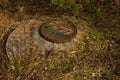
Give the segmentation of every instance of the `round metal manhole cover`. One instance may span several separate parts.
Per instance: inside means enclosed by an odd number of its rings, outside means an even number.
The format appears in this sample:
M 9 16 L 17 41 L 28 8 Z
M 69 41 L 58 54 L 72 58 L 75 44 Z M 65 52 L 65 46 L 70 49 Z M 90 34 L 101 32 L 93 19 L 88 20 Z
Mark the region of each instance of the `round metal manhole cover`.
M 41 24 L 38 31 L 41 36 L 45 39 L 51 42 L 58 43 L 65 43 L 70 41 L 76 36 L 77 32 L 77 28 L 71 23 L 71 25 L 69 22 L 70 25 L 65 26 L 53 25 L 49 23 L 44 23 L 42 24 Z

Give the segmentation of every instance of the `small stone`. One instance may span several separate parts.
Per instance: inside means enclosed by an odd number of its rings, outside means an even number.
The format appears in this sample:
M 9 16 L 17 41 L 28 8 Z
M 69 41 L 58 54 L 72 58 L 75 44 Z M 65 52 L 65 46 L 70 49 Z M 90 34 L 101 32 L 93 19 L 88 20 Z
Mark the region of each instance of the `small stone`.
M 49 68 L 45 67 L 45 71 L 46 70 Z
M 75 66 L 73 69 L 74 70 L 76 70 Z
M 111 43 L 114 44 L 115 42 L 116 41 L 112 40 Z

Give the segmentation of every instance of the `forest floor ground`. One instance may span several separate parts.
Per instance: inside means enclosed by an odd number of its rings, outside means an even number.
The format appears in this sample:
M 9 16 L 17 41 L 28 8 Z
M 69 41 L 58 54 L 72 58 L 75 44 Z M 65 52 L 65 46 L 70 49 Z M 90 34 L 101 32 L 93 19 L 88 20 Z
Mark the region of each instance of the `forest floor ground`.
M 101 32 L 104 34 L 105 38 L 109 41 L 109 45 L 107 49 L 105 50 L 99 51 L 101 52 L 95 52 L 100 55 L 94 55 L 94 57 L 89 55 L 84 55 L 83 58 L 85 58 L 81 60 L 82 63 L 80 64 L 88 63 L 86 62 L 92 61 L 90 62 L 96 64 L 97 67 L 100 66 L 104 67 L 105 69 L 103 73 L 102 74 L 102 78 L 99 78 L 99 73 L 96 73 L 97 76 L 98 74 L 98 78 L 95 78 L 95 80 L 119 80 L 120 78 L 120 10 L 113 7 L 109 12 L 101 17 L 95 16 L 95 15 L 84 12 L 79 14 L 78 18 L 83 19 L 91 23 L 96 28 Z M 9 25 L 16 23 L 14 22 L 19 22 L 30 19 L 36 19 L 42 15 L 62 15 L 60 14 L 56 14 L 56 12 L 52 12 L 44 11 L 41 6 L 41 8 L 37 8 L 33 6 L 29 6 L 29 8 L 21 6 L 16 7 L 18 8 L 1 9 L 0 12 L 0 36 L 2 35 Z M 3 55 L 0 55 L 0 79 L 2 80 L 9 79 L 7 78 L 2 78 L 7 74 L 9 74 L 10 75 L 6 77 L 14 76 L 10 74 L 13 73 L 8 71 L 10 70 L 6 70 L 7 68 L 6 64 L 10 64 L 6 61 L 5 60 Z M 54 76 L 59 76 L 59 74 L 58 75 L 56 74 L 58 73 L 52 72 L 56 75 L 54 75 L 53 76 L 50 71 L 48 71 L 49 77 L 48 75 L 44 73 L 47 76 L 44 76 L 43 74 L 44 80 L 50 80 L 54 78 Z M 67 71 L 63 73 L 65 73 L 66 74 L 65 79 L 62 79 L 62 80 L 68 80 L 72 80 L 73 76 L 71 72 Z M 85 73 L 84 75 L 87 77 L 89 77 L 89 74 Z M 77 80 L 81 78 L 74 78 L 73 80 Z M 80 79 L 83 80 L 89 80 L 86 78 L 87 79 L 83 78 L 85 79 Z M 66 65 L 68 66 L 72 66 L 72 64 L 69 64 L 71 65 Z M 16 78 L 17 75 L 18 74 L 14 74 Z M 88 65 L 89 68 L 92 65 Z M 28 77 L 24 78 L 22 79 L 27 79 Z M 69 75 L 71 78 L 72 79 L 69 79 Z M 53 55 L 51 58 L 52 58 L 55 56 Z M 95 75 L 93 73 L 92 76 L 94 76 Z M 45 5 L 45 9 L 47 8 Z M 37 80 L 37 78 L 35 75 L 34 78 L 36 77 Z M 51 79 L 49 78 L 51 75 Z M 33 79 L 29 79 L 27 80 L 31 80 Z M 99 64 L 96 63 L 100 62 L 99 63 Z M 73 65 L 77 65 L 75 64 L 73 64 Z M 70 69 L 68 68 L 67 68 L 68 70 Z M 43 69 L 42 67 L 41 69 Z M 29 73 L 25 73 L 27 74 Z M 25 75 L 27 76 L 29 75 Z M 61 79 L 57 79 L 60 80 Z M 47 71 L 46 72 L 47 74 Z M 59 73 L 59 70 L 58 72 Z M 77 76 L 77 73 L 76 74 Z

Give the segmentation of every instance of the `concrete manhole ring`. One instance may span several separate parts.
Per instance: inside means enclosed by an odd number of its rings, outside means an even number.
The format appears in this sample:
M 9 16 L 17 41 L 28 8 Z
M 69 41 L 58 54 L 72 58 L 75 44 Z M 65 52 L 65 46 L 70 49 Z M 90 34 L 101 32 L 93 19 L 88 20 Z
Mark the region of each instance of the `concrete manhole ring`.
M 75 23 L 69 20 L 71 18 L 65 17 L 53 17 L 43 16 L 42 19 L 37 20 L 33 19 L 21 22 L 9 36 L 6 45 L 6 49 L 8 56 L 8 57 L 12 58 L 11 57 L 17 58 L 15 57 L 24 57 L 26 55 L 31 54 L 31 47 L 37 47 L 37 51 L 35 51 L 36 53 L 41 54 L 41 52 L 47 51 L 51 51 L 49 50 L 54 49 L 56 51 L 60 51 L 62 50 L 69 51 L 74 47 L 76 43 L 78 43 L 80 38 L 82 38 L 85 31 L 79 28 L 82 28 L 80 24 L 79 23 L 76 27 Z M 47 30 L 46 28 L 47 26 Z

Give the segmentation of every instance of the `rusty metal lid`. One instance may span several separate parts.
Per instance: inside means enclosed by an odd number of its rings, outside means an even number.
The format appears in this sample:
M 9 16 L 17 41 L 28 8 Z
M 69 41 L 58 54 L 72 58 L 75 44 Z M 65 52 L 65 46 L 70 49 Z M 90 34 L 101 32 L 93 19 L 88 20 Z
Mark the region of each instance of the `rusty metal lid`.
M 77 30 L 76 26 L 73 25 L 73 24 L 66 26 L 53 25 L 49 23 L 44 23 L 42 24 L 41 24 L 38 31 L 41 36 L 47 40 L 54 43 L 65 43 L 71 41 L 76 35 L 77 34 Z

